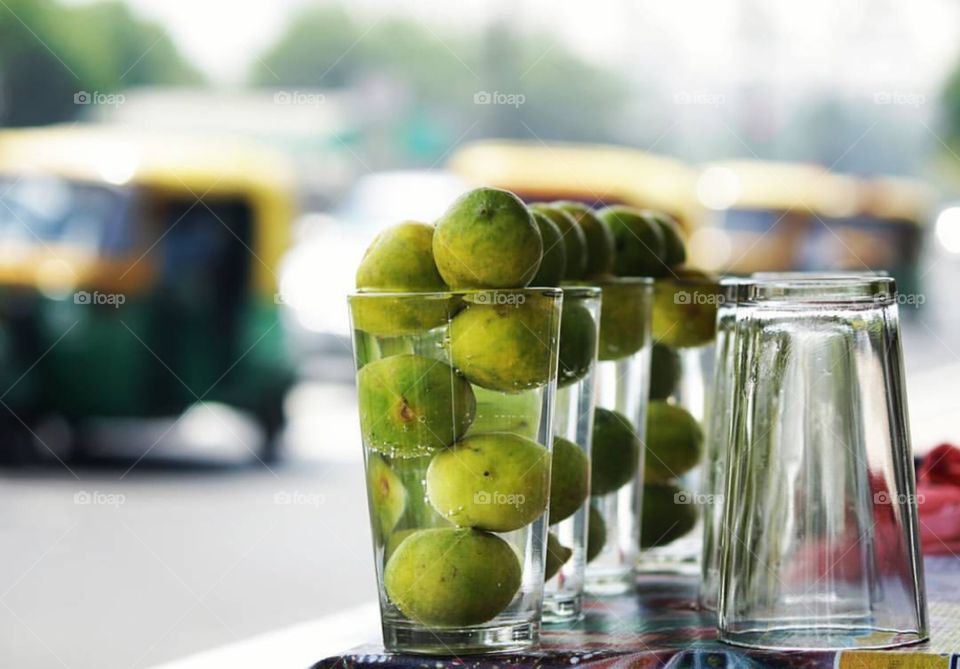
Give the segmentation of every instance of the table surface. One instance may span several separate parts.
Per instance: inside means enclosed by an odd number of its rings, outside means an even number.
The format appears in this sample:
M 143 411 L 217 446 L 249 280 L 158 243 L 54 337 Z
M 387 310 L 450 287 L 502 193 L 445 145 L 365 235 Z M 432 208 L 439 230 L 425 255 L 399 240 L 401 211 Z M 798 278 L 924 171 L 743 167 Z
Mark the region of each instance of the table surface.
M 715 616 L 696 607 L 697 582 L 695 578 L 675 576 L 642 576 L 638 578 L 636 592 L 617 597 L 588 600 L 585 605 L 585 620 L 569 626 L 546 626 L 540 648 L 529 652 L 448 658 L 387 654 L 379 644 L 362 646 L 343 654 L 324 659 L 314 665 L 312 669 L 439 669 L 445 666 L 468 666 L 472 669 L 502 669 L 506 667 L 530 667 L 547 668 L 577 665 L 599 668 L 694 667 L 758 667 L 802 666 L 871 669 L 876 667 L 935 668 L 960 667 L 960 560 L 952 558 L 927 558 L 925 567 L 931 626 L 931 641 L 895 650 L 848 650 L 837 652 L 776 652 L 739 649 L 716 641 Z

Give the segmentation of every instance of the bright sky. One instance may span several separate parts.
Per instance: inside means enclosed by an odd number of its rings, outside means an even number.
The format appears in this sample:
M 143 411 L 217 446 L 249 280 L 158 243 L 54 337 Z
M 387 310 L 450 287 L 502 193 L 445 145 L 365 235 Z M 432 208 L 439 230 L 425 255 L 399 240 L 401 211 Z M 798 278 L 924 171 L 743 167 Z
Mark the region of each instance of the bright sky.
M 424 22 L 455 51 L 455 33 L 506 16 L 525 29 L 550 33 L 586 57 L 626 68 L 659 55 L 663 71 L 671 78 L 694 78 L 723 85 L 757 74 L 780 81 L 857 86 L 866 78 L 923 90 L 937 82 L 958 57 L 960 5 L 953 0 L 810 0 L 776 3 L 759 0 L 670 0 L 594 0 L 588 3 L 535 0 L 350 0 L 344 4 L 360 18 L 371 22 L 384 13 L 407 15 Z M 183 51 L 219 82 L 239 82 L 255 55 L 279 35 L 295 11 L 312 0 L 127 0 L 137 13 L 158 20 L 168 27 Z

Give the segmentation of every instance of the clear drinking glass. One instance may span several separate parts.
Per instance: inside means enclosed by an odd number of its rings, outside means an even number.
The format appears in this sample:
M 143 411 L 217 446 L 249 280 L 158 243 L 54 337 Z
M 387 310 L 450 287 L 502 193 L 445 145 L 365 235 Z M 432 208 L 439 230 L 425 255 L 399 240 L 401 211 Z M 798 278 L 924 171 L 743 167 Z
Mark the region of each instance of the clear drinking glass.
M 619 278 L 598 283 L 602 291 L 591 468 L 591 489 L 586 576 L 586 590 L 595 595 L 620 594 L 630 589 L 639 545 L 643 459 L 643 444 L 649 383 L 653 281 L 647 278 Z
M 392 651 L 449 655 L 531 647 L 538 641 L 543 589 L 545 549 L 562 292 L 557 288 L 409 294 L 360 292 L 349 297 L 354 338 L 360 418 L 385 648 Z
M 556 402 L 554 414 L 554 451 L 547 551 L 543 622 L 567 622 L 581 618 L 588 534 L 590 458 L 593 425 L 595 374 L 600 311 L 601 289 L 594 287 L 564 287 Z
M 637 566 L 639 571 L 699 574 L 702 545 L 701 515 L 704 499 L 701 493 L 706 393 L 712 374 L 717 308 L 721 301 L 718 283 L 713 279 L 696 274 L 656 280 L 653 316 L 653 339 L 650 400 L 648 415 L 641 537 L 641 552 Z
M 705 419 L 704 464 L 701 491 L 701 503 L 703 518 L 703 550 L 699 598 L 701 606 L 710 610 L 716 610 L 719 587 L 720 553 L 719 547 L 723 516 L 723 498 L 725 487 L 730 434 L 732 426 L 733 394 L 738 389 L 734 379 L 735 361 L 735 347 L 734 332 L 736 321 L 736 307 L 740 294 L 747 290 L 748 280 L 732 278 L 722 280 L 717 315 L 714 368 L 708 395 L 709 399 Z
M 735 351 L 734 332 L 736 321 L 736 305 L 741 294 L 748 294 L 750 283 L 763 281 L 857 280 L 888 275 L 882 271 L 821 271 L 813 272 L 791 271 L 787 272 L 755 272 L 749 278 L 728 278 L 721 281 L 721 301 L 718 305 L 714 371 L 708 395 L 708 402 L 705 421 L 705 463 L 701 497 L 703 513 L 703 553 L 699 599 L 701 607 L 710 610 L 716 610 L 719 587 L 720 549 L 720 535 L 723 519 L 723 498 L 726 482 L 727 459 L 732 426 L 733 394 L 737 386 L 733 379 Z
M 739 645 L 776 649 L 884 648 L 926 640 L 927 616 L 918 536 L 914 473 L 910 446 L 894 280 L 885 277 L 842 280 L 766 281 L 752 285 L 737 303 L 735 334 L 736 382 L 729 473 L 724 503 L 718 624 L 720 640 Z

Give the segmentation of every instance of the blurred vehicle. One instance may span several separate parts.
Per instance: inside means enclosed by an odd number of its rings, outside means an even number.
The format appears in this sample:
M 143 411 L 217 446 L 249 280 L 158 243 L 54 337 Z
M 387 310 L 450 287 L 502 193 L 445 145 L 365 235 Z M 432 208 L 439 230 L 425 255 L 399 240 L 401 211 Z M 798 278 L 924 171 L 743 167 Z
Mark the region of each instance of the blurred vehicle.
M 282 261 L 280 275 L 280 296 L 290 315 L 290 329 L 296 348 L 309 358 L 313 356 L 317 373 L 352 380 L 350 332 L 345 296 L 355 289 L 354 278 L 364 252 L 378 232 L 392 224 L 405 220 L 431 222 L 440 216 L 453 200 L 470 187 L 463 179 L 441 170 L 401 170 L 368 174 L 358 179 L 341 204 L 330 214 L 307 214 L 297 223 L 298 240 Z M 330 358 L 349 363 L 339 373 L 331 368 Z
M 883 177 L 863 178 L 833 173 L 818 165 L 756 161 L 731 161 L 704 166 L 697 183 L 698 198 L 709 213 L 704 219 L 704 230 L 712 230 L 712 244 L 702 245 L 704 253 L 715 255 L 703 263 L 708 267 L 741 273 L 757 271 L 824 270 L 887 271 L 897 279 L 901 290 L 916 291 L 918 265 L 925 223 L 934 200 L 932 190 L 920 181 L 901 178 Z
M 688 232 L 696 228 L 701 212 L 695 194 L 696 172 L 688 166 L 677 160 L 634 149 L 613 146 L 559 143 L 550 145 L 513 141 L 482 141 L 467 145 L 453 154 L 448 166 L 451 171 L 474 183 L 504 188 L 513 191 L 527 201 L 566 199 L 581 201 L 593 207 L 621 204 L 664 211 L 675 217 Z
M 713 163 L 696 170 L 676 160 L 633 149 L 600 145 L 554 144 L 549 146 L 515 141 L 483 141 L 467 145 L 452 156 L 448 168 L 472 182 L 510 189 L 527 200 L 575 199 L 597 207 L 618 203 L 666 211 L 677 219 L 687 232 L 689 264 L 708 270 L 734 272 L 848 269 L 889 271 L 905 290 L 915 290 L 924 225 L 934 200 L 932 191 L 922 182 L 902 178 L 880 177 L 865 179 L 833 173 L 815 164 L 742 160 Z
M 921 255 L 928 222 L 932 219 L 938 197 L 932 187 L 922 181 L 900 177 L 878 176 L 864 180 L 857 213 L 851 218 L 829 221 L 832 240 L 822 246 L 825 252 L 819 262 L 838 268 L 862 269 L 862 265 L 885 269 L 898 280 L 898 289 L 903 293 L 918 293 L 921 288 Z M 825 229 L 820 232 L 821 236 L 829 232 Z
M 823 226 L 823 220 L 849 217 L 856 212 L 859 197 L 858 182 L 852 178 L 833 174 L 814 164 L 740 160 L 705 165 L 697 180 L 697 196 L 706 209 L 704 224 L 715 231 L 716 243 L 706 250 L 705 266 L 741 273 L 806 269 L 811 262 L 809 242 Z M 829 266 L 815 269 L 836 269 Z
M 0 132 L 0 371 L 2 454 L 11 456 L 15 443 L 29 443 L 34 426 L 50 416 L 62 417 L 73 427 L 75 451 L 84 452 L 83 422 L 103 418 L 176 416 L 200 402 L 219 402 L 251 413 L 266 433 L 263 458 L 274 458 L 277 433 L 283 423 L 283 397 L 295 378 L 278 318 L 276 268 L 295 216 L 294 196 L 285 164 L 262 150 L 235 142 L 122 132 L 114 128 L 80 126 Z
M 363 167 L 351 153 L 362 135 L 360 118 L 350 111 L 357 105 L 350 93 L 329 89 L 237 89 L 159 86 L 137 86 L 124 91 L 123 105 L 90 105 L 86 111 L 97 121 L 135 131 L 155 133 L 228 136 L 265 146 L 282 154 L 292 165 L 299 200 L 305 210 L 324 209 L 338 201 Z

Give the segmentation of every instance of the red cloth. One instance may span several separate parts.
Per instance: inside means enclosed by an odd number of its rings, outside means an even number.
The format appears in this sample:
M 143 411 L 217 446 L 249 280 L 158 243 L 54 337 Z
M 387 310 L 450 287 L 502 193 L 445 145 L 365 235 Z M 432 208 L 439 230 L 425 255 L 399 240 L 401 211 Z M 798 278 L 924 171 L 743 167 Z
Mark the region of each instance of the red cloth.
M 924 553 L 931 555 L 952 555 L 960 556 L 960 448 L 949 444 L 941 444 L 927 454 L 917 472 L 917 502 L 920 519 L 920 533 Z

